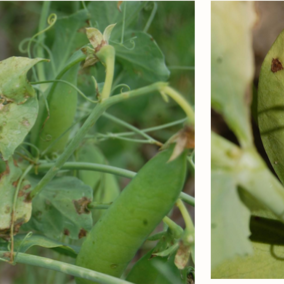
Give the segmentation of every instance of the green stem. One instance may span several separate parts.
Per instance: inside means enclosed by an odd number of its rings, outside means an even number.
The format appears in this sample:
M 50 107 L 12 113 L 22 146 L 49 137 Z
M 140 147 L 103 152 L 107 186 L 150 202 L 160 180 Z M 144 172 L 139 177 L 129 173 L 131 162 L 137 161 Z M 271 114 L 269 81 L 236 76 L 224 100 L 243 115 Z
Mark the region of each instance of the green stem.
M 121 40 L 120 44 L 123 44 L 124 38 L 125 23 L 126 13 L 126 9 L 127 1 L 124 1 L 123 4 L 123 14 L 122 27 Z
M 143 132 L 137 128 L 126 122 L 118 118 L 107 113 L 104 113 L 103 116 L 110 120 L 127 128 L 130 129 L 137 134 L 141 135 L 142 136 L 148 140 L 151 141 L 156 144 L 161 146 L 162 144 L 162 143 L 154 139 L 150 136 Z
M 98 204 L 97 202 L 93 202 L 89 204 L 88 207 L 90 209 L 107 209 L 109 208 L 111 204 Z
M 177 102 L 184 111 L 186 114 L 188 118 L 190 124 L 194 124 L 194 112 L 192 108 L 182 95 L 180 94 L 172 88 L 168 86 L 167 86 L 163 88 L 162 92 L 169 96 Z
M 107 133 L 109 134 L 99 134 L 99 142 L 100 141 L 105 141 L 107 139 L 117 139 L 130 142 L 146 144 L 155 144 L 159 146 L 162 146 L 163 144 L 159 142 L 156 142 L 152 140 L 150 140 L 136 139 L 124 137 L 118 136 L 116 134 L 112 133 Z M 101 140 L 100 138 L 101 136 L 102 138 Z M 90 137 L 93 138 L 93 136 Z
M 39 32 L 43 30 L 46 24 L 46 21 L 48 16 L 50 5 L 51 4 L 50 1 L 44 1 L 42 4 L 41 17 L 40 17 L 38 33 Z M 40 81 L 44 81 L 45 79 L 44 66 L 41 64 L 37 64 L 39 65 L 36 65 L 38 76 Z M 43 46 L 38 46 L 36 52 L 36 56 L 39 58 L 44 58 L 44 51 L 42 47 Z M 44 37 L 45 37 L 43 33 L 41 33 L 38 38 L 38 41 L 40 45 L 44 44 Z
M 17 200 L 19 191 L 22 184 L 23 180 L 30 171 L 32 169 L 33 165 L 29 165 L 24 172 L 20 178 L 20 179 L 17 185 L 13 200 L 13 205 L 11 215 L 11 223 L 10 230 L 11 248 L 11 256 L 13 255 L 14 251 L 14 225 L 16 210 Z M 12 260 L 13 262 L 13 259 Z
M 181 199 L 178 199 L 176 203 L 176 204 L 180 211 L 182 215 L 185 222 L 186 229 L 190 231 L 194 230 L 194 226 L 188 211 Z
M 120 279 L 98 272 L 81 267 L 74 265 L 58 261 L 43 257 L 28 254 L 24 253 L 18 253 L 17 256 L 16 261 L 19 263 L 27 264 L 57 271 L 70 275 L 103 284 L 130 284 L 130 282 Z M 0 251 L 0 254 L 3 258 L 7 251 Z
M 81 170 L 96 171 L 113 174 L 131 179 L 135 177 L 136 173 L 132 171 L 127 170 L 112 166 L 100 164 L 81 162 L 66 162 L 61 168 L 61 169 L 70 170 Z M 194 197 L 191 196 L 183 192 L 182 192 L 179 197 L 179 198 L 190 205 L 195 206 L 195 201 Z M 43 163 L 38 165 L 38 171 L 45 171 L 50 169 L 54 167 L 55 163 Z
M 194 71 L 195 69 L 195 67 L 193 66 L 168 66 L 168 69 L 173 70 L 190 70 Z
M 161 125 L 148 128 L 143 129 L 139 130 L 144 133 L 152 132 L 157 130 L 161 130 L 167 128 L 183 123 L 188 119 L 186 117 L 185 119 L 181 119 L 173 122 Z M 116 133 L 117 136 L 131 136 L 135 134 L 135 132 L 119 132 L 121 133 Z
M 179 198 L 181 199 L 188 204 L 192 206 L 195 206 L 195 198 L 183 192 L 181 192 Z
M 36 196 L 49 181 L 52 180 L 58 171 L 71 156 L 89 130 L 95 123 L 106 109 L 107 105 L 103 102 L 101 103 L 96 105 L 96 106 L 87 119 L 80 129 L 78 131 L 76 135 L 67 146 L 64 151 L 59 157 L 56 162 L 52 167 L 40 181 L 33 189 L 30 194 L 31 199 Z
M 129 178 L 133 178 L 136 174 L 137 173 L 131 171 L 107 165 L 101 164 L 90 163 L 82 162 L 66 162 L 61 168 L 61 169 L 74 170 L 81 170 L 96 171 L 113 174 L 124 177 Z M 44 164 L 39 164 L 38 169 L 38 171 L 44 171 L 48 170 L 54 166 L 54 163 L 42 163 Z
M 106 74 L 104 86 L 102 91 L 101 98 L 102 101 L 106 99 L 110 96 L 112 87 L 114 73 L 115 57 L 115 51 L 114 47 L 110 45 L 106 45 L 96 54 L 97 56 L 100 60 L 105 66 L 106 70 Z

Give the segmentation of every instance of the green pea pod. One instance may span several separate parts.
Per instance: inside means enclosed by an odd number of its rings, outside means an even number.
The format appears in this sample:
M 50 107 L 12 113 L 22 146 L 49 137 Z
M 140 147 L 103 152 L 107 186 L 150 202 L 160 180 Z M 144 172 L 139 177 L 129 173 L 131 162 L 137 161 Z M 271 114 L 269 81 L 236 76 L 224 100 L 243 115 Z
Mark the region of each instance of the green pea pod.
M 180 272 L 175 265 L 172 256 L 169 260 L 167 257 L 156 257 L 150 258 L 155 249 L 153 249 L 143 256 L 133 267 L 127 276 L 126 280 L 132 283 L 139 284 L 174 284 L 172 283 L 179 284 L 183 284 L 180 276 Z M 164 268 L 165 272 L 171 276 L 171 280 L 165 275 L 157 269 L 162 266 Z
M 259 80 L 257 101 L 258 109 L 258 123 L 262 140 L 265 150 L 274 169 L 283 184 L 284 184 L 284 127 L 284 97 L 283 93 L 284 87 L 284 69 L 283 71 L 284 57 L 283 45 L 284 39 L 284 31 L 282 31 L 274 43 L 266 56 L 262 65 Z
M 157 155 L 144 166 L 127 186 L 103 216 L 96 224 L 88 235 L 83 243 L 77 258 L 76 264 L 83 267 L 114 276 L 120 277 L 127 266 L 147 237 L 155 228 L 166 214 L 171 210 L 181 191 L 184 183 L 186 172 L 186 152 L 182 153 L 179 157 L 169 163 L 168 161 L 171 156 L 173 148 L 171 147 Z M 91 284 L 91 281 L 81 279 L 77 279 L 77 284 Z
M 53 92 L 48 95 L 47 100 L 50 111 L 50 117 L 47 119 L 48 114 L 45 108 L 41 106 L 42 113 L 37 124 L 32 137 L 33 143 L 42 151 L 46 149 L 49 146 L 67 130 L 72 124 L 76 113 L 77 103 L 77 91 L 66 83 L 58 82 Z M 63 151 L 68 141 L 69 136 L 69 132 L 64 135 L 50 147 L 46 154 L 50 156 L 54 153 L 59 153 Z M 62 78 L 62 80 L 70 82 L 76 86 L 77 82 L 77 75 L 79 67 L 79 63 L 69 69 Z

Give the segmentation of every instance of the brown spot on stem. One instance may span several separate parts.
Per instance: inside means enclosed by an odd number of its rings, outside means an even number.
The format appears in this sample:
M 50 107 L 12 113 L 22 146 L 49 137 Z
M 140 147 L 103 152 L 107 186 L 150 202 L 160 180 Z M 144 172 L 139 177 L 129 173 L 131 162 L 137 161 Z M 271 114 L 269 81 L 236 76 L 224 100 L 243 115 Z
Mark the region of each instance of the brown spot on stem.
M 274 58 L 272 60 L 271 67 L 271 71 L 274 73 L 279 71 L 283 69 L 282 63 L 278 60 L 280 59 Z

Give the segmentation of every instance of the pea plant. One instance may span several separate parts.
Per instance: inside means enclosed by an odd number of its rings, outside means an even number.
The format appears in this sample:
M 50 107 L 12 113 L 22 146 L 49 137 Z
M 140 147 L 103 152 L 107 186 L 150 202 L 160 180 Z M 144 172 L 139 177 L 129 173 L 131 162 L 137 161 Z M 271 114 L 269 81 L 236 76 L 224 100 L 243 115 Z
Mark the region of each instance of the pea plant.
M 27 283 L 38 283 L 43 281 L 32 267 L 43 267 L 49 271 L 44 282 L 49 283 L 137 283 L 194 283 L 194 226 L 185 203 L 194 207 L 194 198 L 182 191 L 187 177 L 194 174 L 194 111 L 188 100 L 167 82 L 170 75 L 163 53 L 152 36 L 147 33 L 159 8 L 156 2 L 78 2 L 75 13 L 63 16 L 51 10 L 51 1 L 42 2 L 38 32 L 21 42 L 19 49 L 26 56 L 14 56 L 0 61 L 0 234 L 0 261 L 14 265 L 24 264 L 27 270 Z M 182 119 L 142 129 L 131 124 L 129 114 L 139 112 L 145 98 L 155 103 L 155 113 L 170 107 L 184 114 Z M 106 156 L 117 143 L 126 145 L 120 154 L 124 159 L 132 159 L 129 144 L 150 145 L 157 154 L 141 166 L 137 173 L 128 169 L 108 164 Z M 185 226 L 181 226 L 171 217 L 174 207 L 184 220 Z M 167 129 L 163 139 L 158 139 L 155 132 Z M 119 118 L 116 111 L 120 108 L 125 112 L 125 119 Z M 190 66 L 176 66 L 172 69 L 195 70 Z M 121 192 L 118 177 L 123 177 L 124 188 Z M 173 126 L 179 127 L 177 133 L 167 130 Z M 128 132 L 118 132 L 116 127 L 128 129 Z M 146 111 L 140 117 L 147 117 Z
M 283 224 L 284 202 L 282 144 L 283 138 L 283 65 L 283 32 L 279 35 L 263 62 L 257 88 L 253 89 L 252 84 L 254 69 L 252 41 L 252 30 L 256 19 L 256 15 L 253 2 L 246 3 L 236 2 L 215 2 L 212 6 L 212 109 L 220 115 L 231 131 L 231 139 L 226 138 L 216 131 L 212 132 L 212 152 L 211 156 L 212 168 L 212 187 L 211 204 L 212 216 L 211 220 L 212 230 L 212 278 L 251 278 L 256 279 L 279 278 L 283 279 Z M 254 139 L 251 120 L 251 113 L 259 131 L 264 148 L 276 175 L 271 170 L 255 146 Z

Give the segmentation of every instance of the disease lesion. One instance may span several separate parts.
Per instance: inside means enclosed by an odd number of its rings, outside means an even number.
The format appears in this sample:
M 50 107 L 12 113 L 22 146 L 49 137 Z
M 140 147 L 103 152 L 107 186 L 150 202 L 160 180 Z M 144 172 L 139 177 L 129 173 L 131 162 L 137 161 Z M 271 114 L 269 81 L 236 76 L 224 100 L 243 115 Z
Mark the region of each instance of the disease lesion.
M 271 71 L 274 73 L 279 71 L 283 69 L 282 63 L 280 62 L 278 58 L 273 58 L 272 60 L 271 67 Z

